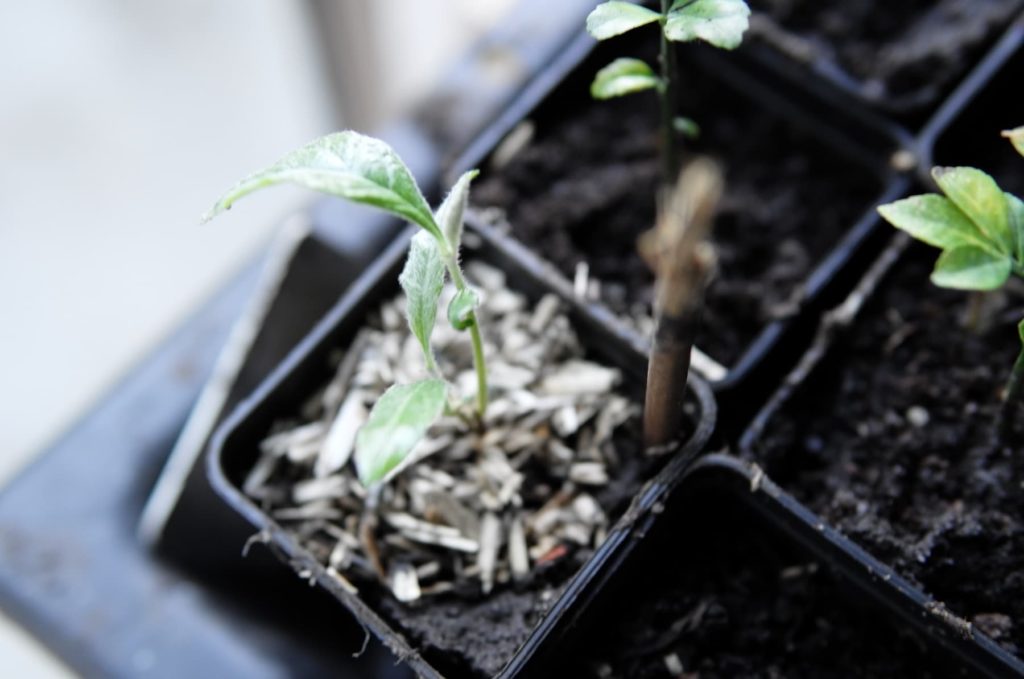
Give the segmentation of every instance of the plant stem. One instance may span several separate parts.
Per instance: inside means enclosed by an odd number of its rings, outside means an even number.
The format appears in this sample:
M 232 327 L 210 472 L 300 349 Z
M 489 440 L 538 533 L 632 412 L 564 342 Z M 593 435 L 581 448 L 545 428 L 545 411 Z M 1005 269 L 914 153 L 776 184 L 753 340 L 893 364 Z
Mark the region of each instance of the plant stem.
M 667 38 L 662 27 L 660 34 L 660 60 L 662 85 L 658 90 L 661 107 L 661 174 L 661 187 L 666 190 L 675 184 L 680 165 L 675 150 L 674 108 L 677 97 L 677 78 L 675 56 L 671 43 Z M 662 16 L 667 17 L 672 0 L 661 0 Z
M 433 376 L 439 376 L 439 370 L 435 359 L 432 353 L 428 351 L 425 355 L 425 359 L 427 371 Z
M 477 409 L 481 420 L 485 413 L 488 403 L 488 388 L 486 366 L 481 334 L 475 313 L 473 314 L 473 323 L 469 328 L 472 344 L 474 365 L 477 376 Z
M 478 318 L 475 311 L 470 318 L 469 332 L 472 344 L 474 368 L 477 376 L 477 411 L 481 421 L 485 413 L 488 403 L 488 387 L 487 374 L 482 337 L 479 327 Z M 446 266 L 457 290 L 461 292 L 466 289 L 467 285 L 455 256 L 445 256 Z
M 656 330 L 649 360 L 643 424 L 645 444 L 648 448 L 667 444 L 675 440 L 679 433 L 685 402 L 691 353 L 700 319 L 700 306 L 694 306 L 675 316 L 659 311 L 656 318 Z
M 704 289 L 714 265 L 714 252 L 709 240 L 713 216 L 722 188 L 721 172 L 711 161 L 698 159 L 691 163 L 679 178 L 675 190 L 663 192 L 657 226 L 641 238 L 641 253 L 656 273 L 654 308 L 656 325 L 649 361 L 644 417 L 644 438 L 647 448 L 672 443 L 680 433 L 691 354 L 702 311 Z
M 1000 440 L 1005 441 L 1009 435 L 1013 420 L 1013 409 L 1017 407 L 1024 391 L 1024 346 L 1021 351 L 1014 365 L 1009 378 L 999 416 L 999 423 L 998 427 Z

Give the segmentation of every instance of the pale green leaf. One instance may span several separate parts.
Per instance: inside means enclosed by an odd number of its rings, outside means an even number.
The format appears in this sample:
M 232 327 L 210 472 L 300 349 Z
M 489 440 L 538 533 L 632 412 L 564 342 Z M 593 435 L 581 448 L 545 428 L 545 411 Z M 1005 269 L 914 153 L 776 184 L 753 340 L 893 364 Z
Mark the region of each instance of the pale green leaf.
M 609 1 L 598 6 L 587 16 L 586 27 L 590 35 L 598 40 L 604 40 L 621 34 L 650 23 L 657 21 L 661 18 L 661 14 L 647 8 L 627 2 Z
M 1005 193 L 1007 205 L 1008 222 L 1016 244 L 1016 258 L 1019 263 L 1024 264 L 1024 201 L 1017 197 L 1009 193 Z
M 673 119 L 673 126 L 675 131 L 690 139 L 699 139 L 701 130 L 698 123 L 691 118 L 683 116 L 678 116 Z
M 431 378 L 408 385 L 394 385 L 381 396 L 372 409 L 367 421 L 357 434 L 354 457 L 358 476 L 363 485 L 369 487 L 382 481 L 405 461 L 429 428 L 442 415 L 446 401 L 446 384 L 443 380 Z
M 750 10 L 744 0 L 677 0 L 670 9 L 664 27 L 665 36 L 670 40 L 678 42 L 701 40 L 723 49 L 734 49 L 741 44 L 744 32 L 748 29 Z
M 628 58 L 618 58 L 600 70 L 596 75 L 591 87 L 591 95 L 596 99 L 607 99 L 658 87 L 660 83 L 660 79 L 646 63 L 638 59 Z
M 435 217 L 453 254 L 458 254 L 460 247 L 463 229 L 465 208 L 468 202 L 470 183 L 480 172 L 474 169 L 466 172 L 459 178 L 437 211 Z
M 435 324 L 439 299 L 444 285 L 445 267 L 436 239 L 427 232 L 419 232 L 413 237 L 404 267 L 399 277 L 399 282 L 406 295 L 406 313 L 409 327 L 421 345 L 428 367 L 434 367 L 434 361 L 430 343 L 430 337 Z
M 351 131 L 343 131 L 320 138 L 290 153 L 268 168 L 249 176 L 223 195 L 204 217 L 205 221 L 230 208 L 236 200 L 262 188 L 284 183 L 290 183 L 383 209 L 419 225 L 438 237 L 442 237 L 429 206 L 408 169 L 396 153 L 383 141 Z
M 475 323 L 475 310 L 480 306 L 480 298 L 478 292 L 471 287 L 466 287 L 456 293 L 449 304 L 447 311 L 448 319 L 452 326 L 458 330 L 466 330 Z
M 974 223 L 989 242 L 1001 252 L 1011 254 L 1015 252 L 1015 243 L 1009 225 L 1005 195 L 992 178 L 984 172 L 970 167 L 936 167 L 932 172 L 935 181 L 950 200 Z
M 1024 319 L 1022 319 L 1018 325 L 1018 331 L 1021 342 L 1024 344 Z
M 1012 263 L 1008 256 L 995 254 L 989 250 L 973 246 L 965 246 L 946 250 L 938 259 L 930 280 L 936 285 L 941 287 L 965 290 L 994 290 L 1003 286 L 1011 273 Z
M 893 226 L 906 232 L 920 241 L 942 249 L 948 249 L 966 245 L 987 246 L 984 238 L 976 226 L 948 198 L 935 194 L 925 194 L 911 197 L 878 207 L 878 212 Z
M 1010 140 L 1017 151 L 1024 157 L 1024 126 L 1004 131 L 1003 130 L 1002 135 Z

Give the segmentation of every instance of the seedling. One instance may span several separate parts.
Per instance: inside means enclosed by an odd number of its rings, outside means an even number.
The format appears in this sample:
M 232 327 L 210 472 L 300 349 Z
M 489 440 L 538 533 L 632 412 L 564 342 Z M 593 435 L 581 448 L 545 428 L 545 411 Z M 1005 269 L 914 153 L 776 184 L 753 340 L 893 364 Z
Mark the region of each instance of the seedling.
M 224 195 L 203 218 L 205 222 L 231 207 L 236 200 L 263 188 L 288 182 L 388 211 L 423 228 L 414 237 L 399 281 L 407 299 L 406 310 L 409 327 L 420 344 L 430 377 L 405 385 L 393 385 L 378 399 L 356 439 L 354 458 L 360 481 L 367 487 L 379 486 L 402 467 L 430 427 L 446 410 L 451 385 L 441 375 L 431 348 L 431 339 L 446 273 L 457 290 L 447 310 L 448 320 L 457 330 L 469 330 L 477 379 L 475 418 L 482 420 L 488 403 L 487 376 L 481 333 L 476 314 L 478 293 L 466 283 L 460 264 L 463 218 L 474 170 L 462 174 L 436 212 L 432 211 L 406 165 L 387 143 L 349 130 L 322 137 L 292 152 L 268 168 L 247 177 Z
M 943 288 L 976 291 L 990 291 L 1004 287 L 1012 274 L 1024 279 L 1024 201 L 1000 189 L 994 179 L 983 171 L 968 167 L 936 167 L 931 174 L 944 195 L 930 194 L 915 196 L 880 206 L 877 211 L 890 223 L 918 240 L 943 250 L 931 276 L 932 283 Z M 1008 410 L 1024 396 L 1024 318 L 1018 326 L 1022 349 L 1011 371 L 1004 394 L 1003 406 L 999 418 L 999 431 L 1005 437 L 1010 421 Z M 1003 133 L 1024 156 L 1024 127 Z
M 744 0 L 661 0 L 661 12 L 628 2 L 612 0 L 597 6 L 587 18 L 586 27 L 591 36 L 602 41 L 656 22 L 660 27 L 660 75 L 642 59 L 618 58 L 597 72 L 590 91 L 595 99 L 607 99 L 652 89 L 659 95 L 661 139 L 660 156 L 661 179 L 658 224 L 641 242 L 641 251 L 657 276 L 654 310 L 656 326 L 649 363 L 643 437 L 648 447 L 668 445 L 677 435 L 690 360 L 701 311 L 704 290 L 713 262 L 713 251 L 707 237 L 714 209 L 721 191 L 721 172 L 709 161 L 696 161 L 680 176 L 681 161 L 675 150 L 676 135 L 697 136 L 700 130 L 693 120 L 674 116 L 678 87 L 677 68 L 671 43 L 701 40 L 724 50 L 738 47 L 749 24 L 750 11 Z
M 688 42 L 700 40 L 720 48 L 731 50 L 739 46 L 749 23 L 750 10 L 744 0 L 661 0 L 661 12 L 627 2 L 613 0 L 600 5 L 588 16 L 586 26 L 591 36 L 602 41 L 656 22 L 660 25 L 660 75 L 644 61 L 633 58 L 618 58 L 598 72 L 591 87 L 591 95 L 598 99 L 607 99 L 650 89 L 656 90 L 659 96 L 661 113 L 661 170 L 663 187 L 674 186 L 681 162 L 675 152 L 675 134 L 680 133 L 694 135 L 697 130 L 695 123 L 688 119 L 674 116 L 678 85 L 677 70 L 671 42 Z

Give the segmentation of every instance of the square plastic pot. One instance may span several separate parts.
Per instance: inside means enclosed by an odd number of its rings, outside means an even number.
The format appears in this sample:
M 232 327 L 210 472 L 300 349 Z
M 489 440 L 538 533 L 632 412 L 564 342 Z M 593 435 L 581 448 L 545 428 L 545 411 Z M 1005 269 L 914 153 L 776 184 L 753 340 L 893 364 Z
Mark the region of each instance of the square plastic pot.
M 346 589 L 301 544 L 241 491 L 241 483 L 258 457 L 258 445 L 276 419 L 294 413 L 301 402 L 329 377 L 328 356 L 335 349 L 347 346 L 362 325 L 368 312 L 398 293 L 397 279 L 412 232 L 407 232 L 388 248 L 328 315 L 271 376 L 233 414 L 216 433 L 209 457 L 209 473 L 215 490 L 259 532 L 263 534 L 274 551 L 294 569 L 322 589 L 324 596 L 333 598 L 344 607 L 418 673 L 426 677 L 455 676 L 456 669 L 439 651 L 419 652 L 405 634 L 359 596 Z M 646 527 L 713 432 L 716 414 L 715 401 L 707 384 L 692 376 L 689 388 L 698 413 L 689 439 L 639 491 L 590 560 L 572 578 L 518 652 L 508 662 L 500 676 L 541 676 L 557 656 L 557 643 L 582 616 L 595 594 L 614 576 L 620 562 L 642 542 Z M 623 370 L 624 378 L 637 387 L 645 374 L 646 359 L 592 313 L 578 306 L 571 306 L 570 318 L 588 352 Z M 475 234 L 467 234 L 467 241 L 478 240 L 479 244 L 466 253 L 467 258 L 479 258 L 506 271 L 511 286 L 535 300 L 547 292 L 560 293 L 549 285 L 546 268 L 519 255 L 510 256 L 500 241 Z

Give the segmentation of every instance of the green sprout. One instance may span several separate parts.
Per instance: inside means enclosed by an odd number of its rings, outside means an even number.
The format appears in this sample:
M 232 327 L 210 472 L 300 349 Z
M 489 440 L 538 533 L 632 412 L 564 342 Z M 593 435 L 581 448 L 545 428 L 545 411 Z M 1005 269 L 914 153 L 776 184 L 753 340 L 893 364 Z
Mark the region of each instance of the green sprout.
M 676 64 L 670 42 L 703 41 L 720 48 L 731 50 L 739 46 L 748 27 L 750 11 L 745 0 L 661 0 L 661 12 L 628 2 L 612 0 L 597 6 L 587 18 L 586 27 L 591 36 L 602 41 L 655 22 L 660 25 L 660 75 L 645 62 L 634 58 L 617 58 L 598 72 L 591 86 L 591 93 L 594 98 L 607 99 L 650 89 L 658 91 L 661 108 L 661 170 L 663 187 L 674 186 L 681 162 L 675 152 L 675 134 L 680 133 L 693 135 L 697 132 L 696 124 L 691 120 L 674 116 L 677 83 Z
M 937 167 L 932 170 L 932 176 L 943 194 L 923 194 L 880 206 L 877 211 L 892 225 L 917 239 L 942 251 L 931 275 L 931 282 L 939 287 L 973 291 L 991 291 L 1003 287 L 1012 275 L 1024 278 L 1024 201 L 1000 188 L 991 176 L 980 170 L 968 167 Z M 1011 371 L 1004 394 L 1003 406 L 999 418 L 1000 435 L 1006 436 L 1009 424 L 1008 408 L 1024 396 L 1024 319 L 1017 325 L 1022 349 Z M 1024 127 L 1003 133 L 1024 156 Z
M 423 228 L 413 238 L 399 282 L 407 298 L 406 310 L 409 327 L 421 346 L 430 377 L 407 385 L 393 385 L 378 399 L 356 439 L 354 458 L 360 482 L 369 487 L 381 484 L 405 462 L 429 428 L 446 411 L 449 385 L 439 372 L 430 343 L 446 273 L 457 289 L 446 313 L 453 327 L 470 333 L 477 381 L 476 417 L 481 422 L 487 407 L 487 376 L 481 333 L 476 314 L 480 296 L 466 283 L 459 261 L 464 216 L 471 181 L 477 174 L 476 169 L 462 174 L 436 212 L 432 211 L 410 172 L 394 150 L 382 141 L 349 130 L 324 136 L 286 155 L 275 164 L 244 179 L 222 197 L 203 218 L 204 223 L 229 208 L 236 200 L 263 188 L 288 182 L 388 211 Z

